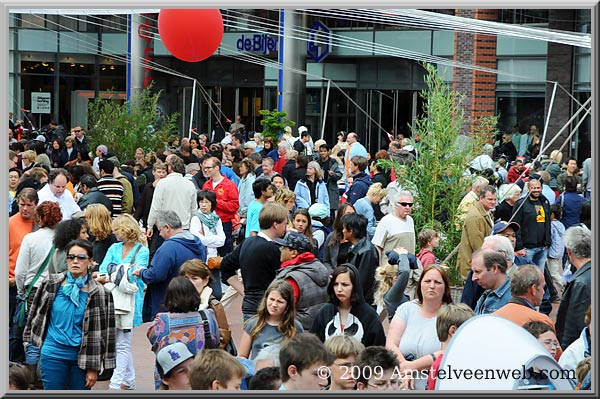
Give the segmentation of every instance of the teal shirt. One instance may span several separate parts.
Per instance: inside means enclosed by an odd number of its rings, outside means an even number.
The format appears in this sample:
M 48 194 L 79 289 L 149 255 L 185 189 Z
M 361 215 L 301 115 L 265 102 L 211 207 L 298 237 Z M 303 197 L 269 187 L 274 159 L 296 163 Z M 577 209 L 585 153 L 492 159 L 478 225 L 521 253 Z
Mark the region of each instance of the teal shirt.
M 54 358 L 69 360 L 77 360 L 79 349 L 81 345 L 83 331 L 82 328 L 84 312 L 86 307 L 88 296 L 87 292 L 80 291 L 79 298 L 79 306 L 77 307 L 63 292 L 63 286 L 61 286 L 58 291 L 52 306 L 48 331 L 41 350 L 42 355 Z

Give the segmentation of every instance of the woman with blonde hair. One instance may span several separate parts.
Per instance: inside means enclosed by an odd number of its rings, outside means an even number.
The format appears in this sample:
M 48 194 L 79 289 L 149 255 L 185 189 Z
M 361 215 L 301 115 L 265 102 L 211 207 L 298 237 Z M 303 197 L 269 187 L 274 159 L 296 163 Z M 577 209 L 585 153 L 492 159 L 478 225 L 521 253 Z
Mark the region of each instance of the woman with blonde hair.
M 305 177 L 299 180 L 295 185 L 294 192 L 297 196 L 296 201 L 297 208 L 304 208 L 308 209 L 313 203 L 321 203 L 325 205 L 330 209 L 329 196 L 325 182 L 323 180 L 323 170 L 317 161 L 312 161 L 307 164 Z
M 561 163 L 563 156 L 562 152 L 558 150 L 553 150 L 547 160 L 542 161 L 542 170 L 547 171 L 550 175 L 550 181 L 546 184 L 552 189 L 556 192 L 558 191 L 557 178 L 563 171 L 561 167 Z
M 292 191 L 288 189 L 281 189 L 276 192 L 274 196 L 274 202 L 282 204 L 289 212 L 289 222 L 288 224 L 291 228 L 292 224 L 291 217 L 293 212 L 295 208 L 296 194 Z
M 365 216 L 368 221 L 367 232 L 370 238 L 372 238 L 375 232 L 377 221 L 375 215 L 373 206 L 380 203 L 387 193 L 386 189 L 382 185 L 381 183 L 373 183 L 369 188 L 365 197 L 358 199 L 354 204 L 355 212 Z
M 84 213 L 89 228 L 90 236 L 89 240 L 93 243 L 94 259 L 98 265 L 102 263 L 108 250 L 111 245 L 117 242 L 116 236 L 112 233 L 112 222 L 111 213 L 103 204 L 92 204 L 85 208 Z
M 95 277 L 97 282 L 104 284 L 109 289 L 108 283 L 113 283 L 110 285 L 116 311 L 115 317 L 116 351 L 116 367 L 110 381 L 109 389 L 124 390 L 135 389 L 135 372 L 131 350 L 132 332 L 133 328 L 142 324 L 142 313 L 145 285 L 142 279 L 134 276 L 130 273 L 138 267 L 147 267 L 149 262 L 149 249 L 142 244 L 141 237 L 141 232 L 137 221 L 130 214 L 123 214 L 114 219 L 111 224 L 112 231 L 118 242 L 111 245 L 106 254 L 99 268 L 99 272 Z M 127 278 L 126 283 L 119 280 L 115 281 L 112 277 L 118 277 L 122 270 L 123 274 L 122 278 Z

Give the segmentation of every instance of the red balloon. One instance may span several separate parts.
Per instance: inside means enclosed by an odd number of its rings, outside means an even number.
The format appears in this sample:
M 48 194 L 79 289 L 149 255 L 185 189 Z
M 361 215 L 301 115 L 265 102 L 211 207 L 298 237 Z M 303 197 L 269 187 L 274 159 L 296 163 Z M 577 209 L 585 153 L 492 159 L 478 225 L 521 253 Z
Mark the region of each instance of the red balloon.
M 168 51 L 175 57 L 181 60 L 189 62 L 196 62 L 201 61 L 211 56 L 218 48 L 222 40 L 224 32 L 224 28 L 222 16 L 220 10 L 216 9 L 162 9 L 159 14 L 158 21 L 159 34 L 163 43 Z

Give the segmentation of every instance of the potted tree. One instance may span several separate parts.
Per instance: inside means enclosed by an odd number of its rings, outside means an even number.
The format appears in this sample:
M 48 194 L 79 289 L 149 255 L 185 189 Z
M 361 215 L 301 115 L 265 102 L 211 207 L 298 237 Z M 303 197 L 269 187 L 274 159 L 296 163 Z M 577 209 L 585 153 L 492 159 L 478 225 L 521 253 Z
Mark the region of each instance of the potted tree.
M 438 256 L 447 269 L 454 296 L 460 298 L 463 286 L 463 280 L 456 266 L 456 260 L 454 256 L 461 238 L 461 230 L 455 228 L 455 221 L 458 215 L 457 208 L 467 188 L 471 184 L 473 176 L 466 176 L 467 163 L 477 155 L 483 142 L 491 138 L 482 133 L 484 128 L 477 130 L 478 134 L 468 136 L 462 131 L 464 112 L 462 107 L 463 97 L 460 93 L 452 90 L 451 86 L 444 82 L 433 65 L 427 63 L 422 65 L 426 69 L 425 81 L 428 88 L 419 93 L 423 99 L 423 113 L 417 120 L 412 133 L 412 143 L 418 150 L 418 157 L 409 165 L 403 165 L 393 160 L 379 160 L 379 164 L 386 168 L 393 168 L 399 185 L 416 192 L 412 216 L 417 229 L 432 228 L 440 232 L 440 246 L 438 250 Z M 483 117 L 479 122 L 481 126 L 487 127 L 495 124 L 495 118 Z M 421 141 L 415 142 L 414 137 L 419 137 Z

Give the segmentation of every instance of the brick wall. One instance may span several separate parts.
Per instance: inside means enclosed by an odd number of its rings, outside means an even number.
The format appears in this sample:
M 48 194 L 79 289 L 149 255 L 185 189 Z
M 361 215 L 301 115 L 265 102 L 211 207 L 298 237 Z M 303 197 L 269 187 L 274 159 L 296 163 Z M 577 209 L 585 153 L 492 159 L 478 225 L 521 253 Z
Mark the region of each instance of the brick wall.
M 463 107 L 465 115 L 463 126 L 463 133 L 470 134 L 474 127 L 478 125 L 478 119 L 484 116 L 490 116 L 495 114 L 496 81 L 496 74 L 455 67 L 453 89 L 464 95 Z M 454 41 L 454 61 L 492 69 L 496 69 L 497 64 L 496 51 L 496 36 L 456 31 Z M 498 10 L 476 9 L 456 9 L 456 16 L 475 19 L 496 21 L 498 17 Z

